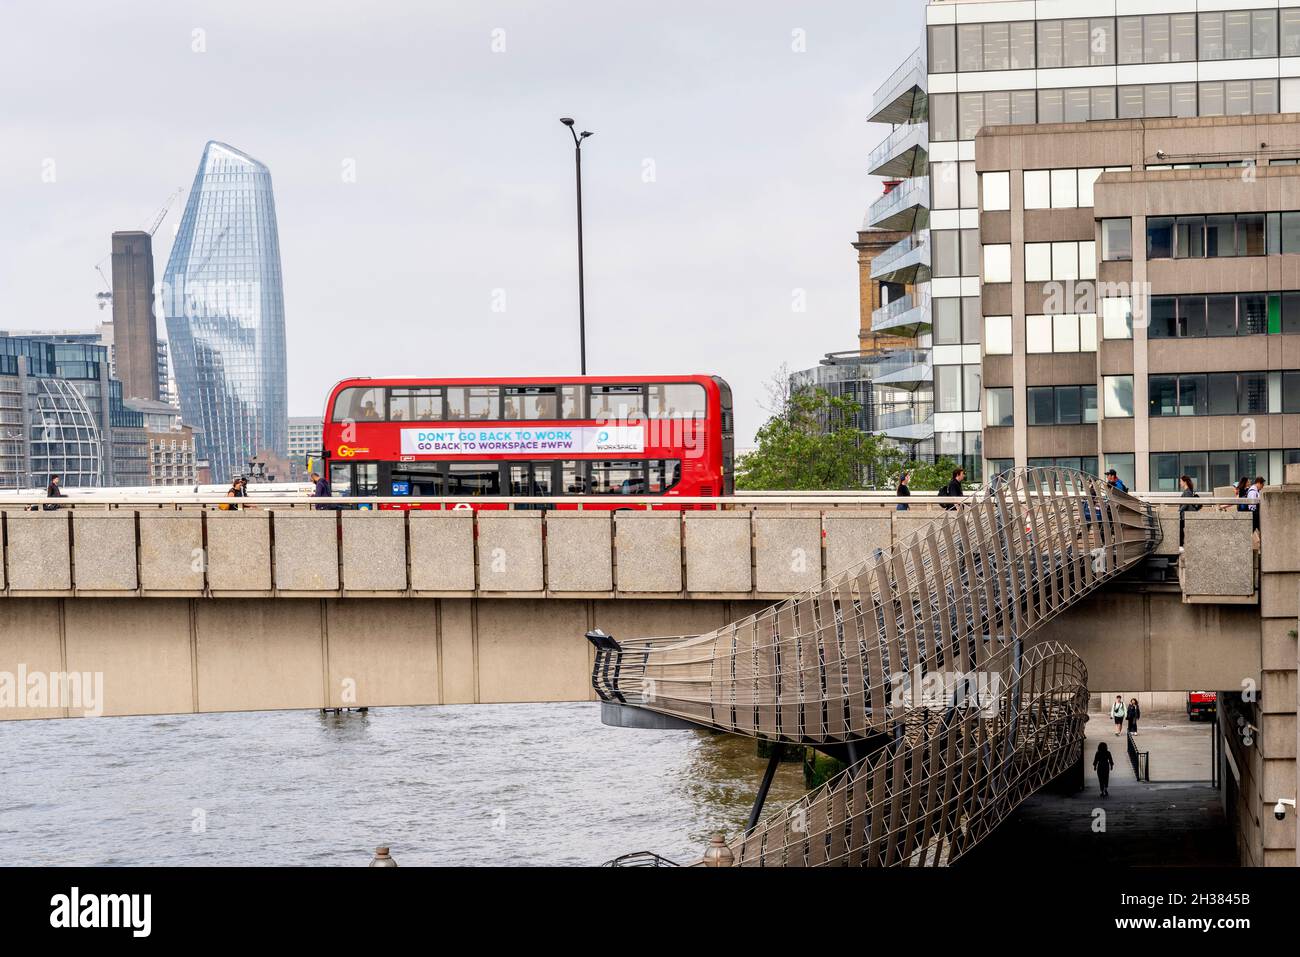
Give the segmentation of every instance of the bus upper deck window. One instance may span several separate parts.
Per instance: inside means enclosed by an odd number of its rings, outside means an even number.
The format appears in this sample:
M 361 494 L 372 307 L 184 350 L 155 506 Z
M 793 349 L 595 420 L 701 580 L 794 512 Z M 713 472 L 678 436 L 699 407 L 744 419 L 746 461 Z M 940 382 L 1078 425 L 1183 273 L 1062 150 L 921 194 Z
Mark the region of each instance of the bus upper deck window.
M 450 387 L 446 389 L 446 418 L 451 419 L 494 419 L 498 417 L 500 388 L 493 386 L 473 386 L 471 387 Z
M 442 419 L 442 395 L 438 388 L 394 388 L 389 391 L 389 420 L 394 421 L 436 421 Z
M 380 421 L 386 418 L 384 389 L 375 387 L 356 387 L 346 389 L 340 392 L 335 402 L 333 421 Z
M 649 417 L 659 419 L 673 419 L 704 418 L 706 414 L 706 393 L 701 385 L 690 383 L 654 383 L 649 386 Z
M 545 420 L 558 418 L 556 387 L 551 386 L 506 387 L 504 395 L 503 418 L 507 420 L 517 419 L 530 420 Z
M 564 419 L 581 419 L 586 418 L 585 396 L 585 390 L 582 386 L 574 385 L 561 386 L 561 414 Z
M 590 387 L 590 418 L 602 420 L 623 420 L 644 416 L 644 389 L 638 385 L 597 385 Z

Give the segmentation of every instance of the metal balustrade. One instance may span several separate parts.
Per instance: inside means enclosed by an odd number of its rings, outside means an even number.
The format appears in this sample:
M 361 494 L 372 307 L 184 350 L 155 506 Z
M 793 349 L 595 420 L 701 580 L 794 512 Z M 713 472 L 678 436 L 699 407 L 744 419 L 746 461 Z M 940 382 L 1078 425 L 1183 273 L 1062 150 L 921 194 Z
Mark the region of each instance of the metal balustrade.
M 1152 506 L 1081 473 L 1058 469 L 1025 469 L 1006 472 L 988 488 L 875 557 L 775 606 L 713 632 L 691 638 L 617 638 L 594 633 L 593 686 L 607 706 L 641 709 L 716 730 L 819 748 L 846 758 L 850 766 L 836 778 L 730 844 L 738 865 L 936 865 L 954 862 L 1024 799 L 1080 759 L 1088 703 L 1086 670 L 1080 657 L 1060 643 L 1025 644 L 1042 625 L 1146 557 L 1160 541 L 1160 524 Z

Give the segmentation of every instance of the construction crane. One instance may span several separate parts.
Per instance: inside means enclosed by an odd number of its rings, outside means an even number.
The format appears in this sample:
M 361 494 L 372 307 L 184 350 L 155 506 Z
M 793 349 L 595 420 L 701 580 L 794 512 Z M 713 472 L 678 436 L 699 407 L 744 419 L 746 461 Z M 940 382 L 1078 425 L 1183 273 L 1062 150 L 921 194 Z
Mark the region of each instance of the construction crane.
M 102 311 L 112 300 L 112 283 L 101 267 L 111 258 L 111 253 L 96 264 L 94 268 L 98 273 L 106 289 L 96 293 L 95 297 L 98 307 Z M 179 196 L 184 192 L 184 186 L 178 186 L 167 198 L 149 226 L 145 230 L 151 238 L 156 232 L 166 217 L 171 207 Z
M 171 206 L 175 201 L 183 192 L 184 188 L 179 185 L 176 190 L 172 192 L 154 218 L 150 227 L 146 230 L 151 237 L 153 236 L 165 218 L 169 211 Z

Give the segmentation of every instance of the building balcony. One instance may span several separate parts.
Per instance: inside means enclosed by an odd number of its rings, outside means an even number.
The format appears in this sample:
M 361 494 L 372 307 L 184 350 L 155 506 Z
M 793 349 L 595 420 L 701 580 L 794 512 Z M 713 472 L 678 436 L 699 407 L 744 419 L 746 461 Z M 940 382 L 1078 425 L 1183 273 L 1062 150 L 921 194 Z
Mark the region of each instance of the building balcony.
M 909 236 L 884 251 L 871 262 L 871 277 L 872 281 L 912 284 L 927 282 L 930 278 L 930 245 L 927 238 L 920 239 Z
M 901 391 L 913 392 L 933 386 L 933 366 L 928 362 L 920 362 L 908 366 L 895 372 L 888 373 L 873 380 L 873 385 L 897 389 Z
M 909 124 L 927 119 L 927 67 L 922 50 L 918 46 L 876 91 L 873 97 L 872 111 L 868 118 L 869 122 L 897 124 Z
M 922 417 L 913 409 L 903 409 L 896 412 L 888 413 L 878 416 L 877 423 L 880 432 L 886 437 L 902 443 L 911 444 L 919 443 L 932 439 L 934 435 L 933 417 L 927 413 Z
M 912 338 L 931 329 L 931 303 L 929 287 L 925 287 L 907 295 L 874 311 L 872 315 L 871 332 Z
M 928 224 L 929 181 L 927 177 L 915 177 L 903 181 L 891 191 L 878 199 L 869 207 L 865 225 L 881 229 L 911 232 L 925 228 Z
M 928 123 L 923 122 L 898 127 L 871 152 L 868 167 L 869 174 L 894 179 L 900 179 L 926 175 L 928 171 Z

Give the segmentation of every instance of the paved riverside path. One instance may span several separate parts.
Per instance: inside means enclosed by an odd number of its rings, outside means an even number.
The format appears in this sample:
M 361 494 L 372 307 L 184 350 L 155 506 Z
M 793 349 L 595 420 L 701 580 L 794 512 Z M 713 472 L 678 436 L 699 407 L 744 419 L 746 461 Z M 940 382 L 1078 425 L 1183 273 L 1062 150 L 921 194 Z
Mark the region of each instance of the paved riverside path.
M 1136 781 L 1126 749 L 1126 734 L 1115 737 L 1108 715 L 1091 713 L 1085 743 L 1085 788 L 1072 795 L 1045 789 L 1024 802 L 984 841 L 955 866 L 1058 865 L 1063 864 L 1094 866 L 1237 866 L 1234 838 L 1221 807 L 1221 791 L 1209 787 L 1211 721 L 1190 722 L 1183 713 L 1166 712 L 1147 716 L 1138 725 L 1137 748 L 1151 752 L 1151 783 Z M 1105 741 L 1115 757 L 1108 797 L 1102 799 L 1091 764 L 1098 742 Z

